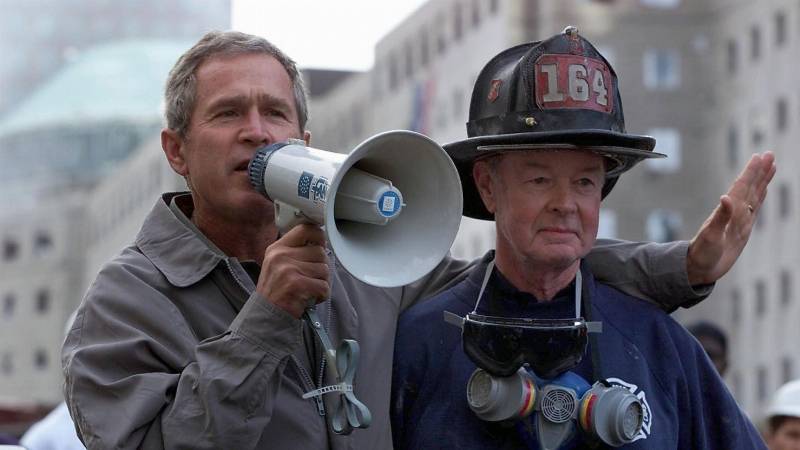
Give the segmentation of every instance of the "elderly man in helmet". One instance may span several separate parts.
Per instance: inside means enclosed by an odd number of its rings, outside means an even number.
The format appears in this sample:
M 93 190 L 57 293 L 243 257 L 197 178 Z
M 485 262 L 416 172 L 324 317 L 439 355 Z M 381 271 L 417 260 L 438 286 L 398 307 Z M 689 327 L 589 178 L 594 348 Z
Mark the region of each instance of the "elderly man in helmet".
M 682 327 L 661 310 L 595 279 L 584 259 L 596 240 L 600 204 L 618 177 L 641 160 L 664 156 L 654 152 L 654 138 L 626 134 L 616 76 L 603 56 L 573 28 L 542 42 L 525 44 L 505 50 L 491 60 L 478 77 L 471 102 L 468 139 L 445 146 L 462 174 L 466 216 L 496 221 L 496 250 L 488 253 L 465 281 L 405 313 L 399 322 L 393 375 L 392 420 L 395 448 L 520 448 L 563 449 L 606 445 L 645 449 L 764 448 L 760 436 L 731 396 L 700 345 Z
M 767 442 L 770 450 L 800 450 L 800 379 L 786 383 L 780 387 L 774 395 L 767 412 Z

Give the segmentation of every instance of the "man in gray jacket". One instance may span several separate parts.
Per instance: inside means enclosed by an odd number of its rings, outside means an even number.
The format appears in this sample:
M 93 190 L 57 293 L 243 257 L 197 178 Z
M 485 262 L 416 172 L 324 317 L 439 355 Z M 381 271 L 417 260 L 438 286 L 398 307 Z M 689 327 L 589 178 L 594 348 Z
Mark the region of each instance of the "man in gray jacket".
M 250 186 L 246 168 L 257 147 L 291 138 L 311 139 L 305 128 L 307 111 L 304 89 L 295 63 L 264 39 L 235 32 L 209 33 L 179 59 L 169 76 L 165 93 L 167 126 L 162 132 L 162 146 L 170 166 L 186 179 L 190 193 L 163 194 L 149 214 L 133 244 L 103 268 L 86 294 L 64 346 L 65 396 L 82 440 L 89 449 L 132 448 L 252 449 L 257 448 L 391 448 L 391 435 L 388 417 L 392 356 L 397 317 L 406 307 L 455 283 L 469 270 L 469 263 L 446 258 L 432 273 L 411 285 L 390 289 L 370 287 L 348 274 L 328 251 L 320 228 L 301 224 L 278 239 L 272 204 Z M 770 161 L 752 160 L 727 198 L 693 241 L 663 245 L 607 244 L 588 256 L 595 275 L 634 295 L 652 298 L 668 311 L 701 300 L 709 289 L 696 291 L 691 286 L 712 283 L 729 269 L 745 245 L 754 217 L 731 208 L 731 198 L 759 207 L 773 167 Z M 361 362 L 355 377 L 355 394 L 374 413 L 371 427 L 346 435 L 335 435 L 327 424 L 336 403 L 328 396 L 303 399 L 304 393 L 333 383 L 325 374 L 321 348 L 301 316 L 308 299 L 316 299 L 321 320 L 335 345 L 343 339 L 356 339 L 361 345 Z

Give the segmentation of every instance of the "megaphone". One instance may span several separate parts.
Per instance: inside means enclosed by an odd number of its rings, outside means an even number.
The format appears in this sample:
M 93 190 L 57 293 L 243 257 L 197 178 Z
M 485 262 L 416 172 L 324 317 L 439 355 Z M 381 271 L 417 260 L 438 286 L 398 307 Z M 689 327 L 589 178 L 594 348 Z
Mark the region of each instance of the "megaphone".
M 374 286 L 391 287 L 406 285 L 432 271 L 448 252 L 457 233 L 462 213 L 462 197 L 460 179 L 454 164 L 444 150 L 429 137 L 410 131 L 389 131 L 370 137 L 347 154 L 307 147 L 303 140 L 290 140 L 260 148 L 248 166 L 250 180 L 254 187 L 275 204 L 275 223 L 283 233 L 296 224 L 305 222 L 323 225 L 329 245 L 344 268 L 356 278 Z

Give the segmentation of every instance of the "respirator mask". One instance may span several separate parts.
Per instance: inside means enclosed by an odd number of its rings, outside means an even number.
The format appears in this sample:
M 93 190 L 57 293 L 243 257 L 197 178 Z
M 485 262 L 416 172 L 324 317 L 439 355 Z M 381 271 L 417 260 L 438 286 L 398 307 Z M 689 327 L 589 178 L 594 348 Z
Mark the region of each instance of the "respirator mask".
M 582 275 L 579 269 L 576 274 L 575 285 L 576 318 L 567 319 L 538 319 L 497 317 L 477 314 L 478 306 L 494 267 L 493 261 L 488 265 L 474 311 L 462 317 L 449 312 L 444 313 L 445 321 L 461 328 L 464 351 L 477 366 L 467 384 L 467 400 L 472 411 L 483 421 L 512 424 L 533 414 L 539 447 L 543 450 L 556 450 L 576 437 L 579 430 L 590 440 L 600 441 L 610 446 L 620 446 L 633 441 L 642 429 L 644 412 L 642 404 L 636 396 L 625 388 L 599 381 L 591 385 L 579 375 L 569 371 L 580 363 L 588 346 L 588 334 L 602 331 L 601 323 L 584 320 L 581 316 Z

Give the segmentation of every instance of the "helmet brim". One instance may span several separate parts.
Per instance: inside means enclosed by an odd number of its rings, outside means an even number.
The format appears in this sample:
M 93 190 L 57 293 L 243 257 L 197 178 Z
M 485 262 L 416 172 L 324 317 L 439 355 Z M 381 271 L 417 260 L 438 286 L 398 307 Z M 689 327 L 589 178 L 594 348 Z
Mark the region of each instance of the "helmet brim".
M 593 152 L 613 160 L 616 164 L 606 175 L 606 184 L 610 189 L 603 189 L 603 198 L 607 195 L 614 183 L 608 183 L 644 159 L 667 157 L 663 154 L 654 152 L 655 139 L 649 136 L 626 134 L 611 131 L 590 129 L 562 131 L 521 133 L 479 136 L 443 145 L 443 147 L 454 162 L 459 172 L 463 191 L 464 207 L 463 216 L 484 220 L 494 220 L 494 215 L 486 209 L 475 185 L 472 175 L 473 163 L 477 160 L 501 152 L 552 149 L 572 149 Z

